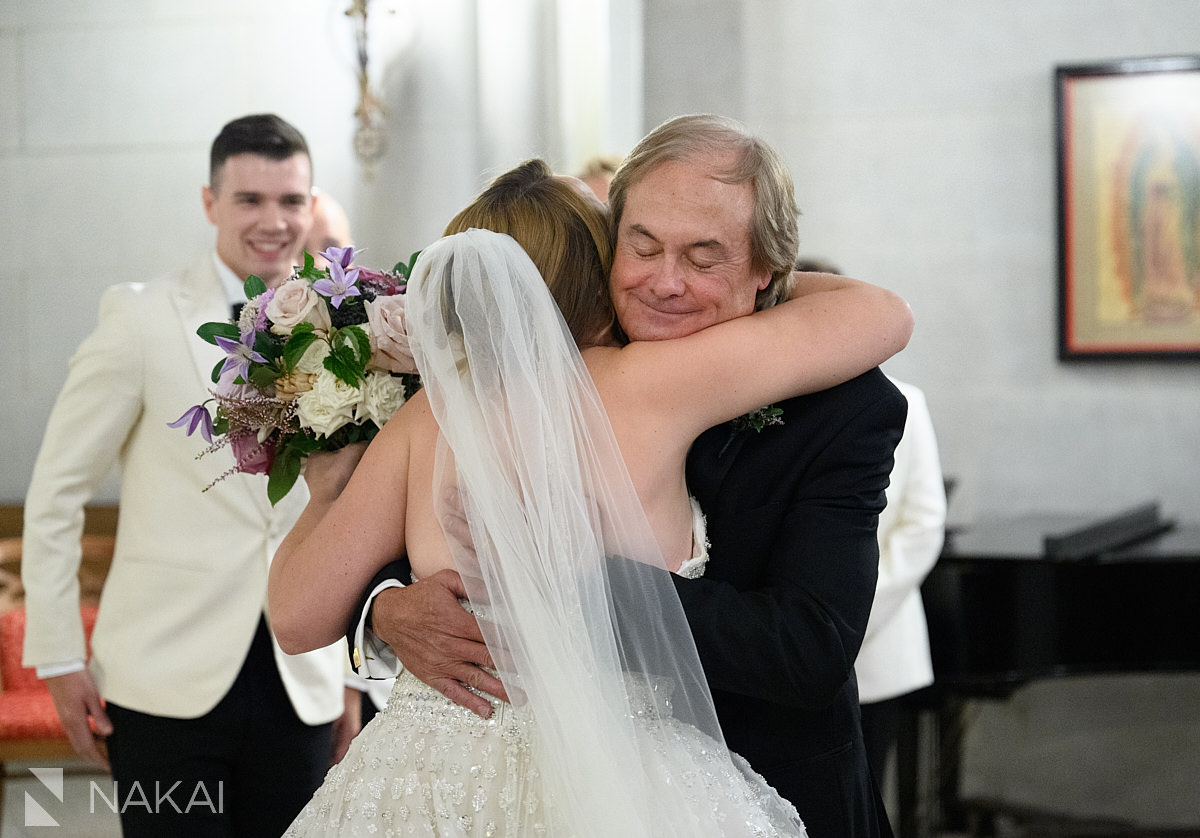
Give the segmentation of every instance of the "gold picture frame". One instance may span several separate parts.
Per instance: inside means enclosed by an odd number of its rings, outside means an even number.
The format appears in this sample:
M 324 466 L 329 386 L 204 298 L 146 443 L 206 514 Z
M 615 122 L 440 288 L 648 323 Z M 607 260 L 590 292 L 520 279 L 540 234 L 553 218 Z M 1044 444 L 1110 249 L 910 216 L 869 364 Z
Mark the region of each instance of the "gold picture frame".
M 1059 296 L 1059 358 L 1065 360 L 1097 358 L 1200 359 L 1200 56 L 1170 56 L 1055 68 L 1058 169 Z

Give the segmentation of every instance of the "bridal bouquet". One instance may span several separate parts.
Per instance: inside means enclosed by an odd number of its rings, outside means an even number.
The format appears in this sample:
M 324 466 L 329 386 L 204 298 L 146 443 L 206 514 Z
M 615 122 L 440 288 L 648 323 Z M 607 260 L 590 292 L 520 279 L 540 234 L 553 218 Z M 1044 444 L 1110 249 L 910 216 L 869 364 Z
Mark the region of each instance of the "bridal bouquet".
M 198 328 L 199 337 L 224 349 L 227 357 L 214 368 L 212 398 L 189 409 L 169 427 L 184 427 L 189 436 L 198 430 L 210 445 L 200 456 L 230 444 L 237 462 L 229 473 L 268 474 L 268 499 L 275 505 L 293 487 L 309 454 L 371 439 L 419 385 L 404 326 L 403 294 L 417 254 L 386 272 L 353 265 L 354 247 L 332 248 L 321 253 L 331 264 L 318 270 L 311 255 L 305 253 L 305 264 L 276 289 L 268 289 L 260 277 L 250 276 L 243 286 L 248 299 L 237 322 L 209 322 Z M 215 419 L 207 405 L 215 400 Z

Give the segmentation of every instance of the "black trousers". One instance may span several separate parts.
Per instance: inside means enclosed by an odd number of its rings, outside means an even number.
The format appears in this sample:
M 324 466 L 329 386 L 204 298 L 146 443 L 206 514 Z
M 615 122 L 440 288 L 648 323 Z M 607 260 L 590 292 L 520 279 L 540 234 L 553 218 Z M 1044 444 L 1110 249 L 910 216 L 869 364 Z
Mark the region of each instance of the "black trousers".
M 261 620 L 249 653 L 229 693 L 208 713 L 196 719 L 176 719 L 145 714 L 109 703 L 106 708 L 114 727 L 107 744 L 116 789 L 111 805 L 118 806 L 124 838 L 210 838 L 274 838 L 281 835 L 320 784 L 331 760 L 332 724 L 309 726 L 297 718 L 279 675 L 265 624 Z

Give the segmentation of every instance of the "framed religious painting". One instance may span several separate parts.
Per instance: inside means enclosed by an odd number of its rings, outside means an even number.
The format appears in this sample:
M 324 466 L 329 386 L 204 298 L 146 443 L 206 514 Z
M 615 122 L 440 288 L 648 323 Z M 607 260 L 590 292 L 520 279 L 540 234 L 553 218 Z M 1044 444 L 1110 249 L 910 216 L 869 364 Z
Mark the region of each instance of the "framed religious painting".
M 1070 360 L 1095 358 L 1200 359 L 1200 55 L 1116 60 L 1107 63 L 1056 67 L 1059 270 L 1059 359 Z

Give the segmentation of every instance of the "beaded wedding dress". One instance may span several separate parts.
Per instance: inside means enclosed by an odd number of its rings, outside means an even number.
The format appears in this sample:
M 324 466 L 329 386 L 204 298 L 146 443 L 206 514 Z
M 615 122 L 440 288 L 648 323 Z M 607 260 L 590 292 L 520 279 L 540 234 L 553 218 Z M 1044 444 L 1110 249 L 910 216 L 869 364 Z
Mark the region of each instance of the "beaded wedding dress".
M 435 836 L 439 838 L 802 838 L 806 834 L 794 808 L 725 746 L 685 617 L 590 377 L 545 284 L 523 250 L 508 236 L 473 229 L 441 240 L 423 252 L 409 285 L 406 307 L 415 358 L 441 431 L 435 497 L 458 494 L 470 526 L 472 545 L 450 544 L 454 560 L 512 703 L 495 702 L 487 721 L 458 706 L 405 672 L 398 678 L 386 707 L 365 728 L 285 835 Z M 702 549 L 680 569 L 689 576 L 702 574 L 707 553 Z M 693 502 L 697 545 L 704 545 L 703 518 Z

